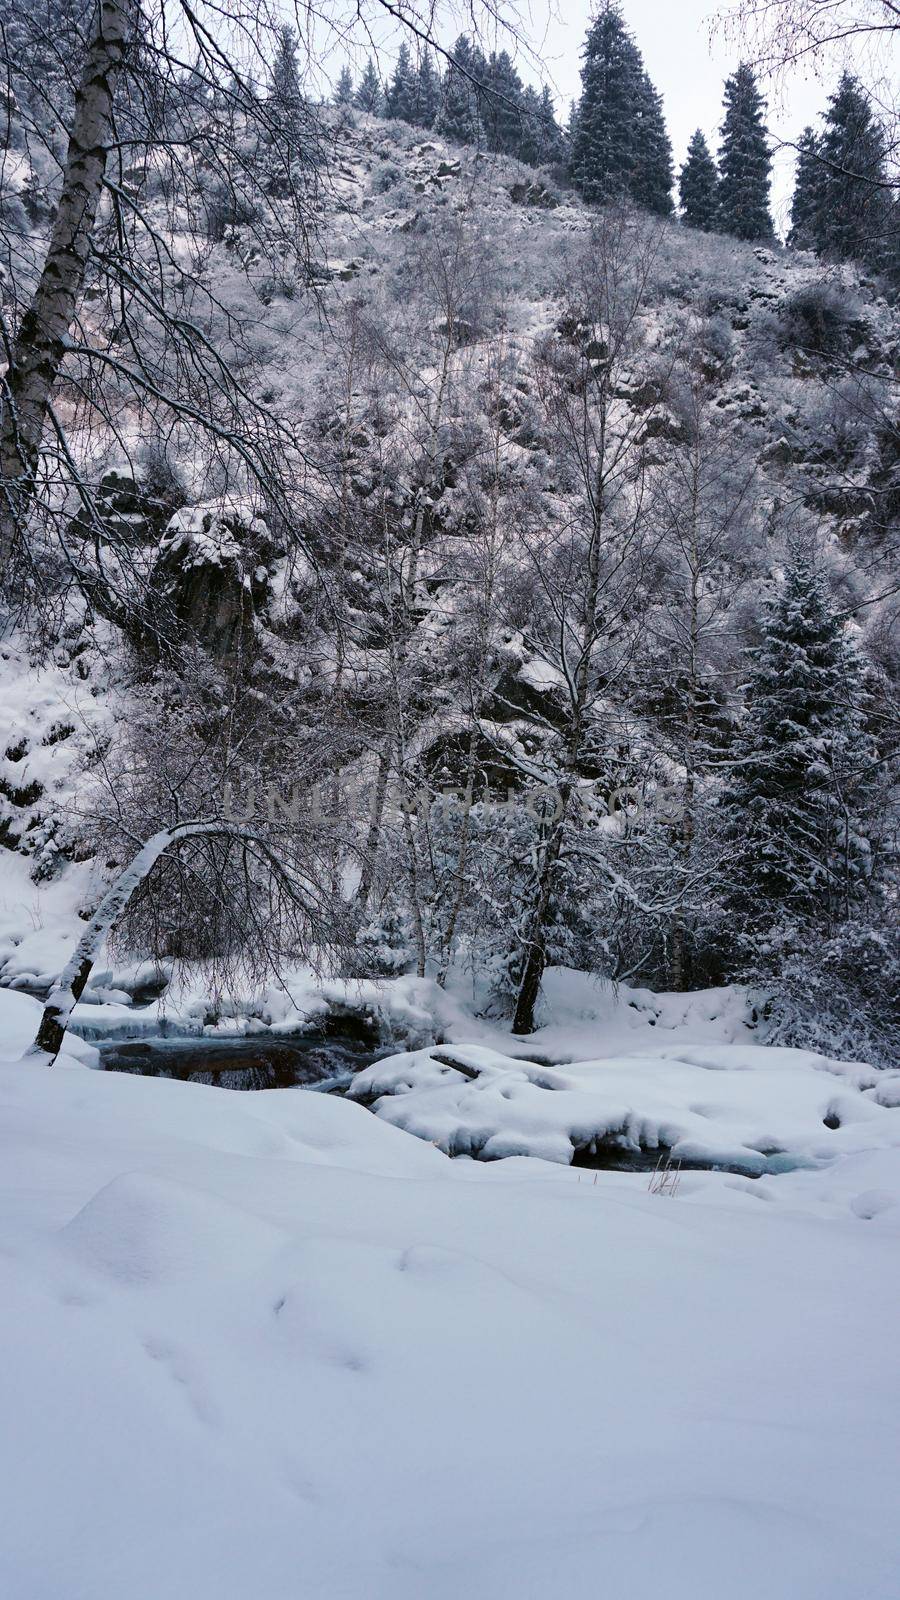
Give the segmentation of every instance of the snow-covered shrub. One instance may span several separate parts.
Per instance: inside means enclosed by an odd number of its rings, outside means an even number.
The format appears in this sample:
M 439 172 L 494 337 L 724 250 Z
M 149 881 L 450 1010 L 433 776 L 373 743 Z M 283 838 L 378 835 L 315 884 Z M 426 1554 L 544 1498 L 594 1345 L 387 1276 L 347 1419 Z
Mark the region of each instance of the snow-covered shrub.
M 900 930 L 849 923 L 836 929 L 831 938 L 794 951 L 787 959 L 774 989 L 767 994 L 762 1007 L 767 1042 L 812 1049 L 827 1055 L 865 1060 L 877 1066 L 896 1067 L 900 1061 Z
M 14 237 L 24 235 L 28 232 L 29 223 L 23 198 L 11 188 L 0 188 L 0 227 L 5 235 Z
M 352 948 L 348 954 L 346 972 L 349 977 L 394 977 L 415 969 L 416 957 L 412 920 L 407 910 L 395 904 L 386 904 L 369 915 L 356 934 Z
M 870 432 L 865 407 L 865 396 L 853 379 L 840 379 L 826 387 L 802 385 L 792 408 L 794 455 L 797 462 L 804 466 L 822 469 L 817 478 L 818 498 L 824 497 L 827 508 L 842 511 L 854 501 L 854 484 L 845 481 L 846 470 L 865 452 Z M 867 506 L 870 497 L 864 493 L 855 497 Z
M 856 300 L 833 279 L 824 278 L 795 290 L 781 305 L 778 315 L 781 338 L 785 347 L 798 349 L 823 357 L 846 353 L 857 341 L 860 333 L 859 310 Z
M 695 357 L 705 374 L 711 378 L 725 373 L 731 361 L 735 347 L 734 333 L 728 321 L 720 313 L 702 319 L 698 326 L 694 343 Z
M 236 973 L 270 974 L 278 961 L 346 947 L 346 906 L 332 891 L 331 819 L 321 817 L 292 775 L 315 773 L 315 749 L 324 749 L 320 735 L 311 735 L 286 701 L 271 706 L 251 682 L 243 682 L 234 662 L 224 671 L 201 650 L 184 651 L 174 667 L 157 668 L 128 707 L 128 720 L 82 800 L 84 832 L 110 872 L 129 862 L 138 843 L 177 823 L 199 818 L 225 819 L 234 830 L 190 839 L 176 852 L 167 852 L 135 894 L 112 939 L 123 951 L 206 963 L 213 986 L 227 985 Z
M 163 439 L 147 441 L 138 455 L 138 473 L 141 492 L 163 514 L 166 510 L 170 516 L 187 505 L 189 498 L 187 483 L 182 464 Z
M 406 195 L 398 189 L 402 184 L 405 191 L 404 175 L 402 170 L 394 161 L 382 161 L 373 173 L 372 184 L 373 191 L 378 194 L 392 193 L 393 197 L 398 201 L 403 199 Z
M 257 209 L 251 200 L 232 184 L 221 178 L 215 178 L 204 196 L 207 238 L 213 243 L 223 243 L 231 230 L 252 223 L 257 215 Z

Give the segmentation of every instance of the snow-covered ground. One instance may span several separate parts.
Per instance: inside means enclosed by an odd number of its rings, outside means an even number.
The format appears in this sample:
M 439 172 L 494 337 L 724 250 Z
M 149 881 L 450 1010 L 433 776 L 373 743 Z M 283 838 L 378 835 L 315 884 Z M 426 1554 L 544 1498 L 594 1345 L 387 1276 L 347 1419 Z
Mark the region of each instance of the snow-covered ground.
M 25 994 L 0 993 L 0 1281 L 1 1483 L 0 1592 L 12 1600 L 460 1600 L 593 1600 L 599 1594 L 668 1599 L 896 1600 L 900 1545 L 896 1512 L 900 1371 L 890 1344 L 899 1309 L 900 1151 L 875 1133 L 900 1111 L 877 1105 L 854 1077 L 819 1072 L 826 1093 L 869 1105 L 848 1150 L 836 1129 L 830 1165 L 754 1181 L 725 1173 L 683 1173 L 676 1193 L 650 1193 L 646 1174 L 590 1173 L 536 1159 L 454 1160 L 351 1102 L 295 1091 L 248 1094 L 89 1070 L 89 1045 L 52 1070 L 15 1062 L 34 1029 L 39 1007 Z M 767 1092 L 776 1121 L 810 1087 L 798 1064 L 772 1051 Z M 645 1020 L 631 1050 L 658 1037 Z M 714 1098 L 728 1074 L 705 1072 Z M 670 1044 L 685 1051 L 685 1030 L 672 1026 Z

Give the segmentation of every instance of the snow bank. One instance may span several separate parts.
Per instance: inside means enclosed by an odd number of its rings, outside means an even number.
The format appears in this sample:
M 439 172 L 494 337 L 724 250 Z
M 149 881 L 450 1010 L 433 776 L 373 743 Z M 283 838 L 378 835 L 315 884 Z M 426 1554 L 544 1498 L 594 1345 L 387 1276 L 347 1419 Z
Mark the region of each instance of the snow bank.
M 41 1015 L 41 1006 L 27 995 L 13 991 L 0 991 L 0 1063 L 12 1062 L 17 1064 L 23 1054 L 33 1043 Z M 93 1065 L 98 1060 L 97 1053 L 90 1045 L 68 1033 L 65 1042 L 65 1056 L 60 1058 L 70 1064 L 80 1062 Z
M 83 788 L 85 771 L 107 738 L 112 720 L 108 701 L 104 693 L 106 672 L 98 660 L 76 652 L 78 627 L 66 629 L 51 661 L 34 658 L 26 643 L 16 635 L 5 637 L 0 655 L 3 690 L 0 700 L 0 842 L 28 856 L 30 867 L 45 877 L 56 873 L 63 858 L 60 845 Z M 4 960 L 2 907 L 0 903 L 0 969 Z
M 695 1600 L 727 1590 L 730 1600 L 895 1600 L 900 1541 L 896 1512 L 898 1364 L 870 1357 L 897 1321 L 900 1162 L 895 1148 L 856 1152 L 822 1170 L 751 1182 L 719 1173 L 686 1173 L 674 1199 L 648 1193 L 646 1175 L 581 1172 L 537 1161 L 455 1162 L 355 1104 L 297 1091 L 240 1095 L 197 1085 L 86 1071 L 71 1060 L 55 1069 L 0 1064 L 0 1367 L 2 1378 L 0 1592 L 14 1600 L 160 1600 L 418 1600 L 595 1599 L 599 1589 L 638 1600 Z M 843 1076 L 781 1058 L 774 1073 L 792 1117 L 804 1111 L 809 1078 L 867 1108 L 859 1140 L 898 1113 L 879 1106 L 856 1071 Z M 693 1064 L 709 1102 L 759 1075 L 751 1051 L 729 1071 Z M 3 1038 L 30 1037 L 39 1009 L 32 999 L 0 993 Z M 519 1062 L 522 1090 L 560 1099 Z M 466 1058 L 499 1074 L 484 1046 Z M 691 1068 L 660 1057 L 647 1072 Z
M 356 1074 L 348 1094 L 371 1104 L 380 1117 L 454 1155 L 470 1155 L 489 1160 L 520 1154 L 569 1163 L 577 1152 L 607 1152 L 620 1159 L 640 1152 L 665 1150 L 675 1161 L 720 1166 L 755 1176 L 827 1164 L 839 1155 L 900 1145 L 900 1072 L 887 1073 L 798 1050 L 716 1045 L 689 1047 L 679 1044 L 618 1058 L 587 1061 L 552 1070 L 484 1048 L 445 1046 L 392 1056 Z
M 35 884 L 30 875 L 31 859 L 11 850 L 4 850 L 0 862 L 0 982 L 6 987 L 45 992 L 65 965 L 82 925 L 78 916 L 79 906 L 91 895 L 92 863 L 69 864 L 63 874 L 51 880 Z

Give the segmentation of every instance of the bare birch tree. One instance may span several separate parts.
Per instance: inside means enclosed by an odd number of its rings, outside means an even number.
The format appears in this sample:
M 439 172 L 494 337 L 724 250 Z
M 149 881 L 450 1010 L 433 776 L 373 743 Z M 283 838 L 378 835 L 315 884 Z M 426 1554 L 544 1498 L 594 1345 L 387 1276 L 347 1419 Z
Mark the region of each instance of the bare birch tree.
M 36 77 L 45 34 L 21 15 L 19 33 L 32 47 L 6 69 L 18 103 L 19 139 L 33 151 L 44 147 L 51 203 L 49 230 L 5 241 L 5 254 L 15 258 L 14 298 L 1 323 L 7 370 L 0 395 L 0 575 L 8 592 L 30 553 L 29 521 L 38 512 L 61 533 L 76 508 L 89 526 L 103 522 L 75 434 L 79 411 L 93 432 L 118 443 L 127 459 L 129 434 L 140 416 L 161 435 L 183 427 L 220 455 L 234 482 L 259 500 L 286 503 L 284 456 L 297 446 L 283 419 L 274 416 L 242 376 L 221 337 L 223 320 L 206 269 L 204 236 L 210 231 L 201 198 L 217 182 L 250 198 L 249 225 L 269 254 L 282 254 L 289 240 L 295 272 L 302 277 L 315 238 L 321 128 L 311 107 L 296 108 L 289 118 L 265 84 L 265 56 L 275 23 L 262 6 L 230 17 L 215 5 L 193 8 L 164 0 L 97 0 L 80 15 L 63 20 L 76 78 L 71 95 L 64 81 L 51 99 Z M 55 123 L 61 123 L 68 142 L 53 178 Z M 79 572 L 72 551 L 64 544 L 64 555 Z
M 597 741 L 596 709 L 625 668 L 634 650 L 643 576 L 654 538 L 646 519 L 651 457 L 652 418 L 659 405 L 653 386 L 639 404 L 629 404 L 629 385 L 635 388 L 645 311 L 659 234 L 627 212 L 610 209 L 595 225 L 588 244 L 568 265 L 561 285 L 559 329 L 542 342 L 535 364 L 535 378 L 561 464 L 565 462 L 573 484 L 572 511 L 551 530 L 536 526 L 527 543 L 534 584 L 533 616 L 525 637 L 559 677 L 565 697 L 558 756 L 544 770 L 554 792 L 538 847 L 528 907 L 514 1032 L 530 1033 L 545 964 L 553 898 L 575 818 L 580 780 L 590 745 Z

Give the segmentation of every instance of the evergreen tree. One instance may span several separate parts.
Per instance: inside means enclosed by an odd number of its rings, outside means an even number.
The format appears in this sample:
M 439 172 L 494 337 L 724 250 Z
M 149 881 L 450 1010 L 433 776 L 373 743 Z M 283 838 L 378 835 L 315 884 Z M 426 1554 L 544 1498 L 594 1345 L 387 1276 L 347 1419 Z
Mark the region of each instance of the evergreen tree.
M 441 86 L 439 74 L 435 68 L 430 51 L 426 49 L 421 57 L 416 78 L 415 92 L 416 96 L 414 123 L 428 129 L 433 126 L 439 110 L 441 97 Z
M 489 57 L 485 79 L 485 91 L 479 98 L 481 120 L 489 150 L 512 155 L 518 154 L 523 142 L 524 126 L 523 84 L 508 53 L 504 51 Z
M 269 147 L 265 163 L 270 173 L 265 188 L 273 197 L 285 199 L 289 197 L 296 179 L 298 164 L 313 168 L 318 162 L 317 141 L 300 86 L 297 37 L 292 28 L 284 25 L 277 32 L 275 55 L 272 66 L 270 103 L 273 125 L 262 145 Z M 230 213 L 234 222 L 238 221 L 244 208 L 236 191 L 221 196 L 225 214 Z M 273 130 L 278 125 L 280 137 Z
M 763 642 L 756 654 L 748 688 L 745 724 L 734 752 L 734 766 L 723 801 L 730 844 L 728 893 L 729 939 L 736 941 L 738 971 L 745 975 L 774 971 L 817 930 L 823 934 L 848 917 L 864 892 L 869 854 L 865 820 L 865 778 L 874 769 L 873 752 L 864 726 L 862 676 L 858 655 L 836 614 L 821 578 L 803 561 L 795 561 L 786 573 L 782 588 L 766 613 Z
M 573 179 L 587 201 L 601 203 L 625 194 L 655 210 L 665 212 L 671 208 L 671 151 L 662 115 L 661 102 L 643 68 L 641 55 L 614 0 L 607 0 L 587 34 L 582 71 L 582 94 L 573 125 L 570 160 Z
M 354 97 L 354 87 L 353 78 L 349 66 L 345 64 L 341 69 L 335 90 L 334 97 L 335 104 L 339 106 L 347 106 L 353 103 Z
M 443 82 L 440 107 L 434 123 L 436 130 L 446 138 L 462 143 L 479 144 L 483 142 L 483 130 L 479 112 L 480 86 L 485 76 L 484 59 L 464 34 L 455 43 Z
M 522 125 L 520 142 L 516 153 L 519 159 L 531 165 L 547 165 L 564 162 L 566 154 L 566 141 L 565 136 L 556 119 L 553 99 L 549 89 L 545 86 L 540 95 L 531 85 L 526 85 L 522 98 Z
M 564 133 L 557 121 L 553 97 L 549 89 L 545 84 L 540 97 L 539 121 L 540 133 L 539 164 L 552 164 L 561 162 L 565 159 L 566 145 Z
M 764 118 L 765 102 L 759 91 L 753 71 L 747 64 L 741 64 L 735 74 L 726 81 L 724 97 L 725 115 L 722 127 L 722 141 L 719 152 L 719 224 L 722 231 L 746 240 L 767 239 L 773 236 L 773 227 L 768 204 L 771 161 Z
M 607 2 L 593 23 L 586 38 L 582 71 L 582 91 L 574 131 L 571 157 L 572 177 L 586 200 L 601 203 L 626 192 L 633 154 L 633 123 L 642 66 L 641 57 L 616 5 Z
M 297 117 L 302 101 L 297 53 L 297 37 L 292 28 L 286 25 L 278 30 L 275 58 L 272 67 L 271 97 L 281 116 L 288 120 Z
M 719 177 L 717 168 L 702 131 L 698 128 L 691 138 L 686 158 L 679 175 L 679 194 L 682 218 L 686 226 L 711 232 L 717 226 Z
M 542 153 L 544 146 L 542 123 L 542 100 L 531 84 L 525 86 L 522 96 L 521 127 L 521 136 L 515 153 L 519 160 L 531 165 L 540 165 L 543 159 Z
M 417 122 L 417 73 L 413 67 L 408 46 L 404 41 L 399 48 L 394 73 L 386 95 L 385 115 L 389 118 L 402 120 L 412 123 Z
M 668 215 L 672 209 L 671 191 L 674 180 L 671 145 L 665 125 L 661 98 L 646 73 L 642 71 L 638 103 L 638 118 L 634 130 L 635 145 L 629 189 L 632 198 L 639 204 L 660 215 Z
M 819 141 L 812 127 L 807 126 L 798 138 L 795 183 L 791 211 L 791 226 L 787 242 L 793 248 L 815 249 L 818 241 L 822 206 L 822 186 L 823 168 Z
M 375 115 L 381 115 L 384 108 L 384 97 L 378 73 L 373 59 L 369 57 L 366 67 L 355 94 L 355 103 L 360 110 Z
M 889 194 L 884 167 L 886 143 L 881 125 L 873 115 L 868 98 L 856 78 L 846 71 L 829 103 L 819 150 L 821 169 L 818 181 L 814 236 L 817 249 L 837 260 L 853 259 L 877 268 L 884 260 L 890 237 Z

